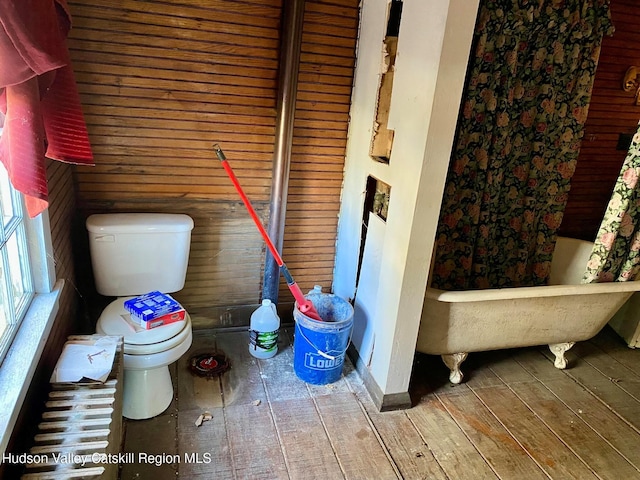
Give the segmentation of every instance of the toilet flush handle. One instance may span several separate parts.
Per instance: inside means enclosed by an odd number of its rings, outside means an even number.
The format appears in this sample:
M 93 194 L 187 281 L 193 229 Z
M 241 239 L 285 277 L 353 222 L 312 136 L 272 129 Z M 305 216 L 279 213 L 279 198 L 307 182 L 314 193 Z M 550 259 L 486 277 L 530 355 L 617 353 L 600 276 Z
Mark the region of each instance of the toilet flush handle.
M 110 234 L 107 234 L 103 235 L 96 235 L 94 238 L 95 241 L 102 242 L 111 242 L 111 243 L 115 242 L 115 236 Z

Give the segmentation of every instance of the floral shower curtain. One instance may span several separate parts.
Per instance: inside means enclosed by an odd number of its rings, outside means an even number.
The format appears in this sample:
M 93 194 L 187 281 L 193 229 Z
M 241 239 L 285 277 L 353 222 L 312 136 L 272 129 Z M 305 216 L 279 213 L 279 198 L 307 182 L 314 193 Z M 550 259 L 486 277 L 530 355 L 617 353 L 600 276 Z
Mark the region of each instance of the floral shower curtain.
M 437 237 L 432 286 L 447 290 L 459 290 L 546 284 L 556 237 L 566 203 L 570 179 L 574 172 L 603 35 L 612 30 L 607 0 L 484 0 L 481 4 L 463 104 L 443 198 Z
M 640 268 L 640 195 L 638 181 L 640 174 L 640 125 L 626 157 L 598 232 L 584 278 L 582 283 L 620 281 L 628 281 L 635 280 Z

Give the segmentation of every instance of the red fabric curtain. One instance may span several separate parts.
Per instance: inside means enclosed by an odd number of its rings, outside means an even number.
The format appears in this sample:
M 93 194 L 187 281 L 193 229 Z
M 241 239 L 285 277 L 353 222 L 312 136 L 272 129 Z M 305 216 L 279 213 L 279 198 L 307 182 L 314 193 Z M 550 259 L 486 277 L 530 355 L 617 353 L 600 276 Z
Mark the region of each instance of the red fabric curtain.
M 0 139 L 0 161 L 4 164 L 13 186 L 25 195 L 28 213 L 32 218 L 48 207 L 48 194 L 46 179 L 45 157 L 55 160 L 93 166 L 93 158 L 66 44 L 66 37 L 71 25 L 71 19 L 65 0 L 1 0 L 0 5 L 0 117 L 2 132 Z

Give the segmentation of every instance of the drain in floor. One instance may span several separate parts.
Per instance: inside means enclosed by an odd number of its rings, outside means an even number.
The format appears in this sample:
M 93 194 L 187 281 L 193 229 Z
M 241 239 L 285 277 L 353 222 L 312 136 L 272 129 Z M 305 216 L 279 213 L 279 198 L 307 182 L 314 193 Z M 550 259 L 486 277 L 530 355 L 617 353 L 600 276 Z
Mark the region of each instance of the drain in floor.
M 214 377 L 222 374 L 229 370 L 230 366 L 230 362 L 224 353 L 220 352 L 215 353 L 210 353 L 198 354 L 191 357 L 189 361 L 190 370 L 195 374 L 201 377 Z

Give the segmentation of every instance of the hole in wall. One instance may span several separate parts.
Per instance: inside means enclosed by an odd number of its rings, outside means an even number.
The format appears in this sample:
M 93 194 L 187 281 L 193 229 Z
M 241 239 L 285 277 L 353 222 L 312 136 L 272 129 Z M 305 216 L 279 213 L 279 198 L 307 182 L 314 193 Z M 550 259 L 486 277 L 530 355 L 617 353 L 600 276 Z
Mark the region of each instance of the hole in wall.
M 393 85 L 393 81 L 402 8 L 402 0 L 392 0 L 388 12 L 386 33 L 382 48 L 381 78 L 377 93 L 377 102 L 370 151 L 371 158 L 382 163 L 389 163 L 393 143 L 394 131 L 388 128 L 388 123 Z
M 361 236 L 358 264 L 356 279 L 356 290 L 359 281 L 363 258 L 370 215 L 374 214 L 386 222 L 390 196 L 391 186 L 379 180 L 372 176 L 368 176 L 366 184 L 362 223 Z

